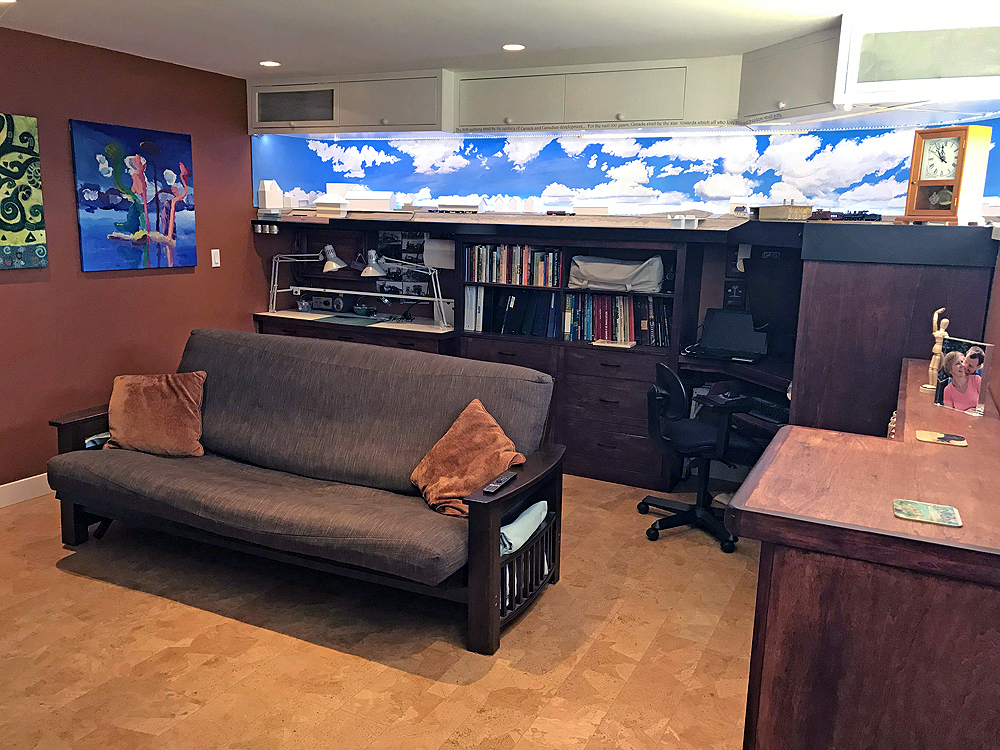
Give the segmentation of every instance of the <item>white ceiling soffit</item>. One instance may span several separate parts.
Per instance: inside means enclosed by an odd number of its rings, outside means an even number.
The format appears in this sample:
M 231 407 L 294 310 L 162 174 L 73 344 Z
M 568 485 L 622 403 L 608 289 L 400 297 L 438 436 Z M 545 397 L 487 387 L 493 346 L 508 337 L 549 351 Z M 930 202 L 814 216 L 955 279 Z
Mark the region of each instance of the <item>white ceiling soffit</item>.
M 740 54 L 835 25 L 852 0 L 500 0 L 238 0 L 173 0 L 164 3 L 139 0 L 21 0 L 0 10 L 0 25 L 243 78 L 321 74 L 372 73 L 439 68 L 470 70 L 684 58 Z M 511 42 L 525 44 L 524 52 L 503 52 L 500 45 Z M 264 69 L 258 65 L 261 60 L 279 60 L 281 68 Z

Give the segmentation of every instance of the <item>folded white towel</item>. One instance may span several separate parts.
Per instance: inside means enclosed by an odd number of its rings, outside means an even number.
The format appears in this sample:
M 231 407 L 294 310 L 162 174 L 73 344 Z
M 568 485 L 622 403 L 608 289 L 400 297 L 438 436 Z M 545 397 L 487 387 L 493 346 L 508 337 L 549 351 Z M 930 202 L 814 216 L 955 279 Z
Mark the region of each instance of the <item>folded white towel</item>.
M 500 531 L 500 555 L 507 555 L 519 549 L 543 523 L 547 514 L 547 501 L 539 501 L 528 508 L 520 514 L 516 520 L 502 527 Z

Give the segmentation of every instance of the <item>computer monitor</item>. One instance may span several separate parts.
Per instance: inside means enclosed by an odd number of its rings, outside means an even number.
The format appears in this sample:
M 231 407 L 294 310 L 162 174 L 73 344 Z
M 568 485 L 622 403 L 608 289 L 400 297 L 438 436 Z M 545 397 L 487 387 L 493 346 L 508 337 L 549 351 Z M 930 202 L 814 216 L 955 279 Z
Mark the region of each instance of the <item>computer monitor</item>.
M 801 292 L 803 266 L 799 249 L 753 246 L 751 257 L 744 260 L 747 301 L 747 310 L 752 315 L 755 329 L 768 333 L 768 351 L 771 356 L 793 355 L 794 351 Z

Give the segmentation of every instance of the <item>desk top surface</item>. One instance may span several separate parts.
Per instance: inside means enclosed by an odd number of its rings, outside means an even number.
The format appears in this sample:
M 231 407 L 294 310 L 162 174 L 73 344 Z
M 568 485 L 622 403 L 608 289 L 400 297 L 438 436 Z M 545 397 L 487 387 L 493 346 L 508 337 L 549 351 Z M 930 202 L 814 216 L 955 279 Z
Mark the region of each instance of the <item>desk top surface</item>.
M 904 420 L 895 440 L 793 426 L 782 428 L 731 503 L 729 516 L 744 536 L 908 567 L 921 567 L 923 558 L 936 560 L 930 569 L 941 572 L 942 560 L 960 560 L 967 566 L 988 555 L 998 572 L 987 580 L 1000 582 L 1000 502 L 1000 422 L 994 409 L 982 418 L 933 406 L 931 392 L 918 388 L 927 378 L 927 361 L 904 360 L 899 407 Z M 954 506 L 960 511 L 964 526 L 955 528 L 899 519 L 893 515 L 892 500 L 897 498 Z M 919 442 L 914 435 L 918 429 L 966 435 L 968 448 Z M 957 577 L 979 578 L 951 570 Z M 907 556 L 893 560 L 893 553 Z
M 431 318 L 415 317 L 413 321 L 382 321 L 362 326 L 366 330 L 382 330 L 405 331 L 416 333 L 431 334 L 443 337 L 449 337 L 457 334 L 452 328 L 444 332 Z M 339 323 L 335 320 L 328 320 L 336 315 L 331 312 L 303 312 L 296 310 L 283 310 L 272 313 L 268 312 L 260 312 L 254 314 L 255 319 L 259 317 L 268 317 L 282 319 L 291 319 L 324 324 L 350 326 L 350 322 L 346 320 Z

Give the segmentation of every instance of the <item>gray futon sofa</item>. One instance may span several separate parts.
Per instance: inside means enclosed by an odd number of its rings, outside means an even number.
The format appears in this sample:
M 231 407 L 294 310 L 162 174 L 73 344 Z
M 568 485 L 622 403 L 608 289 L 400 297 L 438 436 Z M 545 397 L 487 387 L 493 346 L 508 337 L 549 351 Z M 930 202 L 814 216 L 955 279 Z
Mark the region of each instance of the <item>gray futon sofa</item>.
M 470 646 L 475 652 L 494 653 L 502 630 L 559 574 L 562 446 L 542 445 L 553 387 L 550 376 L 520 367 L 367 345 L 199 328 L 189 337 L 178 371 L 206 370 L 203 406 L 203 457 L 170 458 L 126 450 L 82 450 L 87 437 L 108 428 L 106 407 L 78 412 L 50 422 L 59 429 L 59 454 L 48 462 L 48 480 L 61 502 L 63 542 L 70 546 L 84 543 L 93 524 L 99 539 L 112 519 L 122 519 L 244 551 L 466 603 Z M 431 511 L 409 479 L 412 470 L 469 403 L 478 397 L 528 460 L 516 470 L 518 476 L 495 495 L 471 494 L 468 520 Z M 548 502 L 547 519 L 518 552 L 501 557 L 500 527 L 539 499 Z

